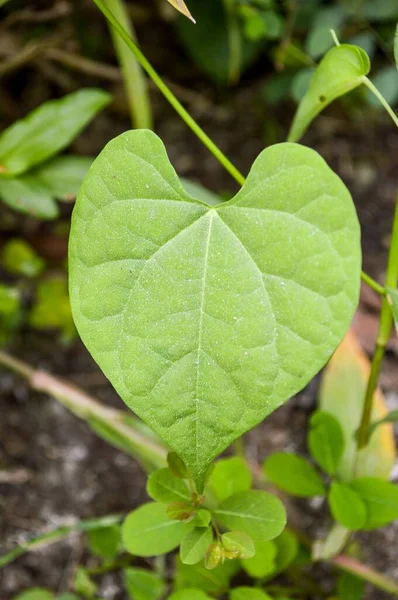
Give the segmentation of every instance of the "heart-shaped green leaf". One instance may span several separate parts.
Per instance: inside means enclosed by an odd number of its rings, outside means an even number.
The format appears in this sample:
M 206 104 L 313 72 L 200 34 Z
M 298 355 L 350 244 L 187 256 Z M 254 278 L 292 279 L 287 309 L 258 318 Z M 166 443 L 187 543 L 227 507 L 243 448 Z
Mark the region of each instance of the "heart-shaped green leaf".
M 191 198 L 182 187 L 159 138 L 150 131 L 138 130 L 125 133 L 109 143 L 93 164 L 79 194 L 74 212 L 70 240 L 70 289 L 74 319 L 84 343 L 125 402 L 181 456 L 201 489 L 210 461 L 240 435 L 252 427 L 299 390 L 322 368 L 347 330 L 358 299 L 360 270 L 360 236 L 356 213 L 347 189 L 315 151 L 289 142 L 266 149 L 255 162 L 244 186 L 232 200 L 213 207 Z

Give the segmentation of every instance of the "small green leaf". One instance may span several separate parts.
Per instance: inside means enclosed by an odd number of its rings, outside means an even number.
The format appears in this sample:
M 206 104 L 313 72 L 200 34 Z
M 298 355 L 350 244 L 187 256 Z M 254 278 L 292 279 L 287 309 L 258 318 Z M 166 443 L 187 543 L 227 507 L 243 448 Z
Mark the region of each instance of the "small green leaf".
M 73 584 L 74 591 L 88 600 L 91 600 L 96 594 L 97 590 L 97 586 L 88 574 L 86 569 L 82 567 L 78 567 L 75 574 Z
M 172 502 L 166 506 L 166 514 L 169 519 L 184 521 L 191 518 L 194 514 L 194 508 L 191 503 L 185 502 L 181 502 Z
M 267 541 L 274 538 L 280 534 L 286 525 L 286 511 L 281 501 L 275 496 L 266 492 L 255 490 L 238 493 L 226 499 L 214 512 L 215 515 L 222 525 L 232 530 L 242 531 L 248 535 L 255 541 Z
M 58 100 L 52 100 L 43 104 L 23 119 L 13 124 L 0 135 L 0 164 L 2 172 L 13 175 L 18 175 L 23 173 L 64 149 L 93 118 L 97 113 L 109 103 L 111 99 L 110 95 L 101 90 L 95 89 L 83 89 L 68 95 Z
M 350 573 L 343 573 L 339 575 L 337 582 L 337 591 L 339 600 L 362 600 L 364 595 L 366 582 L 362 579 Z
M 117 555 L 121 538 L 120 525 L 113 525 L 108 527 L 102 527 L 97 529 L 93 529 L 88 532 L 88 544 L 90 552 L 94 554 L 108 559 L 112 559 Z
M 0 178 L 0 199 L 11 208 L 20 212 L 29 214 L 34 217 L 48 220 L 55 219 L 59 213 L 58 207 L 51 194 L 47 188 L 33 175 L 28 174 L 17 178 L 5 179 Z
M 160 575 L 146 569 L 138 568 L 128 568 L 124 570 L 124 579 L 126 589 L 131 600 L 158 600 L 163 597 L 166 587 L 165 583 Z
M 344 449 L 344 434 L 339 422 L 333 415 L 324 411 L 317 411 L 311 416 L 310 423 L 310 429 L 308 437 L 308 445 L 310 453 L 324 471 L 331 475 L 335 474 L 339 465 Z
M 13 274 L 22 275 L 29 277 L 35 277 L 42 273 L 45 266 L 45 262 L 25 240 L 15 238 L 7 242 L 3 248 L 2 257 L 2 263 L 4 268 L 9 272 Z
M 214 494 L 219 502 L 221 502 L 230 496 L 236 493 L 250 490 L 252 483 L 252 476 L 249 468 L 247 464 L 242 458 L 235 457 L 218 460 L 214 466 L 209 477 L 207 485 Z
M 395 325 L 397 331 L 398 333 L 398 290 L 387 287 L 388 296 L 387 296 L 390 303 L 392 312 L 393 314 Z
M 194 518 L 189 522 L 196 527 L 206 527 L 210 524 L 211 520 L 211 514 L 208 510 L 204 509 L 200 509 L 196 511 Z
M 190 525 L 175 520 L 171 520 L 166 516 L 164 504 L 149 503 L 141 506 L 129 514 L 122 525 L 122 537 L 124 546 L 129 553 L 139 556 L 154 556 L 164 554 L 172 550 L 178 546 L 183 538 L 190 529 Z
M 56 600 L 80 600 L 80 597 L 72 593 L 65 593 L 56 596 Z
M 213 541 L 213 532 L 211 527 L 203 528 L 197 527 L 188 533 L 181 541 L 180 552 L 181 559 L 184 564 L 192 565 L 197 563 L 203 559 L 209 546 Z
M 234 589 L 230 591 L 229 596 L 229 600 L 272 600 L 270 596 L 261 590 L 260 589 L 242 586 Z
M 293 532 L 286 528 L 273 542 L 275 545 L 277 550 L 275 564 L 276 562 L 276 572 L 278 573 L 282 572 L 294 561 L 298 554 L 300 546 L 297 537 Z
M 73 340 L 76 336 L 76 330 L 73 322 L 70 305 L 66 279 L 63 277 L 54 277 L 40 282 L 37 288 L 35 301 L 29 316 L 29 324 L 36 329 L 43 330 L 57 328 L 61 329 L 61 337 L 66 342 Z
M 222 535 L 221 539 L 223 545 L 225 549 L 231 553 L 236 554 L 236 558 L 244 559 L 248 559 L 252 558 L 255 554 L 255 548 L 253 540 L 246 534 L 240 531 L 232 531 Z
M 256 579 L 262 579 L 275 572 L 276 566 L 275 560 L 277 553 L 277 549 L 275 541 L 258 542 L 260 541 L 255 542 L 255 555 L 251 558 L 241 560 L 241 564 L 244 571 L 250 576 Z
M 328 105 L 334 100 L 362 84 L 363 78 L 370 71 L 370 61 L 363 49 L 357 46 L 346 44 L 342 44 L 329 50 L 320 63 L 315 72 L 308 90 L 301 102 L 296 113 L 289 133 L 288 140 L 293 141 L 299 140 L 315 117 Z
M 15 596 L 13 600 L 54 600 L 54 593 L 44 588 L 36 588 L 31 588 L 20 593 Z
M 280 488 L 295 496 L 308 497 L 322 495 L 326 493 L 325 487 L 321 478 L 311 464 L 301 457 L 288 453 L 278 452 L 273 454 L 265 461 L 264 466 L 265 473 L 269 480 Z
M 163 468 L 165 469 L 160 469 L 151 474 L 147 483 L 147 494 L 153 499 L 158 502 L 167 503 L 179 501 L 190 501 L 191 495 L 184 481 L 175 476 L 169 468 Z
M 230 581 L 236 574 L 239 570 L 239 561 L 226 561 L 210 572 L 205 567 L 203 563 L 192 565 L 184 565 L 177 556 L 176 565 L 175 586 L 177 591 L 187 588 L 198 588 L 205 592 L 215 596 L 221 595 L 227 591 L 229 587 Z
M 335 481 L 332 484 L 328 497 L 329 506 L 334 519 L 348 529 L 353 530 L 361 529 L 365 524 L 367 516 L 366 506 L 357 492 L 348 484 Z
M 189 473 L 182 459 L 174 452 L 169 452 L 167 456 L 167 460 L 168 466 L 172 473 L 178 478 L 185 479 L 189 478 Z
M 206 593 L 199 589 L 193 588 L 187 588 L 182 590 L 175 592 L 170 596 L 168 596 L 167 600 L 212 600 L 212 597 L 208 596 Z
M 45 189 L 54 197 L 61 200 L 70 201 L 75 199 L 82 183 L 93 161 L 91 158 L 80 156 L 72 156 L 68 155 L 55 158 L 45 163 L 30 173 L 45 187 Z
M 207 549 L 205 556 L 205 568 L 208 570 L 213 570 L 218 567 L 221 561 L 224 557 L 224 553 L 221 544 L 217 543 L 212 543 Z
M 347 329 L 358 301 L 360 277 L 360 252 L 359 225 L 348 190 L 315 151 L 295 144 L 279 144 L 265 150 L 255 162 L 241 191 L 231 200 L 212 208 L 186 195 L 158 137 L 153 132 L 138 130 L 123 134 L 108 144 L 93 164 L 79 194 L 72 221 L 69 258 L 71 299 L 75 322 L 88 349 L 129 407 L 161 436 L 184 461 L 202 494 L 208 467 L 215 456 L 299 390 L 324 366 Z
M 366 506 L 367 516 L 363 529 L 372 529 L 382 527 L 390 523 L 398 518 L 398 486 L 378 478 L 368 477 L 352 480 L 351 486 L 358 494 Z

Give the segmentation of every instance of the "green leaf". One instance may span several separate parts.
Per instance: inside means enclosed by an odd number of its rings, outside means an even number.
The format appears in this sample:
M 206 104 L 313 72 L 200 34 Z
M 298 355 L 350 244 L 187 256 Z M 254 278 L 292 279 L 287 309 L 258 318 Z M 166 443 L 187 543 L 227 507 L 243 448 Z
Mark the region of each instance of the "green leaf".
M 12 287 L 0 284 L 0 345 L 5 344 L 8 340 L 13 331 L 17 328 L 21 321 L 22 314 L 21 307 L 21 295 L 19 289 Z
M 184 564 L 192 565 L 201 561 L 204 557 L 209 546 L 213 541 L 213 532 L 211 527 L 203 528 L 196 527 L 196 528 L 189 532 L 181 541 L 180 552 L 181 559 Z
M 379 70 L 371 80 L 376 87 L 390 106 L 396 105 L 398 101 L 398 75 L 396 66 L 388 65 Z M 366 101 L 372 106 L 378 109 L 383 109 L 378 98 L 368 89 L 366 89 Z
M 96 594 L 97 590 L 97 586 L 94 582 L 90 577 L 86 569 L 82 567 L 78 567 L 75 574 L 73 584 L 74 591 L 88 600 L 91 600 Z
M 277 550 L 276 557 L 276 572 L 279 573 L 285 570 L 294 561 L 298 554 L 300 546 L 297 537 L 293 532 L 286 528 L 273 542 L 275 545 Z
M 252 476 L 249 468 L 246 462 L 241 457 L 233 457 L 220 460 L 216 462 L 210 474 L 207 484 L 207 486 L 216 497 L 219 502 L 221 502 L 230 496 L 239 492 L 251 490 L 252 482 Z
M 28 277 L 35 277 L 39 275 L 45 267 L 45 262 L 25 240 L 16 238 L 7 242 L 3 248 L 2 255 L 2 266 L 10 273 L 20 275 L 24 275 Z
M 0 135 L 0 162 L 1 172 L 13 175 L 18 175 L 23 173 L 53 156 L 69 145 L 76 136 L 111 99 L 110 95 L 99 89 L 83 89 L 68 95 L 58 100 L 52 100 L 45 103 L 40 106 L 23 119 L 13 124 Z
M 131 600 L 158 600 L 163 597 L 166 587 L 165 583 L 160 575 L 146 569 L 138 568 L 128 568 L 124 570 L 124 578 L 126 589 Z
M 211 520 L 211 514 L 208 510 L 204 509 L 199 509 L 195 514 L 194 518 L 191 520 L 191 524 L 197 527 L 206 527 L 210 524 Z
M 102 527 L 97 529 L 93 529 L 88 532 L 88 544 L 90 552 L 94 554 L 108 559 L 112 559 L 117 555 L 121 538 L 120 525 L 113 525 L 108 527 Z
M 394 57 L 397 70 L 398 70 L 398 24 L 397 24 L 395 32 L 394 41 Z
M 7 205 L 13 209 L 23 213 L 26 213 L 34 217 L 38 218 L 51 220 L 57 217 L 59 213 L 58 207 L 51 194 L 47 188 L 33 175 L 29 174 L 21 177 L 10 179 L 0 178 L 0 199 Z
M 398 410 L 394 410 L 387 413 L 385 417 L 384 417 L 379 420 L 372 423 L 369 429 L 369 437 L 371 437 L 377 427 L 386 423 L 394 423 L 398 422 Z
M 206 594 L 206 593 L 199 589 L 193 588 L 187 588 L 182 590 L 175 592 L 170 596 L 168 596 L 167 600 L 212 600 L 212 598 Z
M 76 336 L 76 330 L 73 322 L 70 305 L 67 287 L 67 282 L 65 278 L 61 276 L 41 281 L 37 288 L 35 302 L 31 310 L 29 317 L 29 322 L 32 327 L 41 330 L 56 328 L 60 328 L 62 339 L 67 342 L 73 340 Z
M 54 594 L 49 590 L 42 588 L 36 587 L 38 588 L 32 588 L 24 591 L 14 596 L 14 600 L 54 600 Z
M 236 574 L 239 570 L 239 561 L 226 561 L 215 569 L 211 571 L 205 568 L 204 564 L 200 563 L 195 565 L 184 565 L 177 556 L 176 565 L 176 569 L 175 582 L 176 590 L 193 587 L 201 589 L 204 592 L 217 596 L 227 591 L 229 587 L 230 581 Z
M 214 514 L 221 524 L 227 528 L 244 532 L 248 535 L 255 541 L 267 541 L 273 539 L 281 533 L 286 524 L 286 514 L 285 509 L 281 501 L 275 496 L 266 492 L 255 490 L 238 493 L 226 499 L 214 512 Z
M 33 171 L 32 174 L 48 191 L 52 196 L 61 200 L 69 201 L 75 199 L 82 183 L 93 161 L 91 158 L 80 156 L 70 156 L 69 155 L 55 158 L 45 163 Z
M 317 561 L 320 560 L 328 560 L 332 557 L 341 552 L 347 543 L 349 539 L 351 532 L 339 523 L 334 523 L 328 533 L 326 538 L 322 540 L 318 540 L 313 544 L 312 551 L 313 560 Z
M 217 542 L 212 544 L 207 548 L 204 561 L 206 570 L 213 570 L 217 568 L 224 559 L 225 556 L 223 548 L 220 543 Z
M 364 0 L 361 9 L 362 14 L 364 18 L 373 21 L 384 21 L 393 20 L 398 17 L 398 8 L 397 4 L 395 0 Z
M 220 204 L 222 200 L 220 196 L 209 190 L 197 182 L 183 177 L 181 177 L 180 180 L 183 187 L 187 194 L 193 198 L 201 201 L 208 205 L 213 206 Z
M 80 597 L 72 593 L 65 593 L 56 596 L 56 600 L 80 600 Z
M 188 501 L 191 499 L 191 495 L 184 481 L 176 477 L 168 467 L 163 469 L 160 469 L 151 474 L 147 483 L 147 494 L 153 499 L 158 502 L 166 503 L 178 501 Z
M 122 535 L 123 543 L 127 551 L 134 555 L 147 557 L 164 554 L 172 550 L 178 546 L 185 535 L 190 530 L 191 526 L 182 522 L 170 519 L 166 516 L 164 504 L 148 503 L 129 513 L 122 526 Z
M 308 497 L 322 495 L 326 493 L 325 487 L 321 478 L 312 465 L 302 458 L 293 454 L 281 452 L 273 453 L 265 462 L 264 468 L 267 478 L 280 488 L 289 493 L 296 496 Z
M 272 600 L 270 596 L 261 590 L 260 589 L 242 586 L 231 590 L 229 594 L 229 600 Z
M 167 462 L 169 468 L 175 476 L 180 478 L 185 479 L 189 478 L 189 473 L 184 463 L 180 457 L 174 452 L 169 452 L 167 456 Z
M 387 296 L 390 303 L 392 312 L 394 317 L 395 327 L 398 333 L 398 290 L 396 289 L 389 288 L 387 287 L 388 296 Z
M 305 48 L 308 53 L 312 58 L 317 59 L 330 49 L 333 45 L 333 40 L 329 29 L 334 29 L 337 33 L 343 24 L 347 17 L 347 13 L 342 6 L 338 5 L 333 6 L 319 8 L 316 12 L 316 16 L 312 25 L 312 27 L 306 39 Z
M 253 540 L 246 534 L 240 531 L 232 531 L 227 533 L 226 533 L 221 536 L 222 543 L 225 549 L 232 554 L 236 554 L 236 558 L 247 559 L 252 558 L 255 554 L 255 548 Z
M 274 541 L 261 542 L 257 541 L 255 543 L 255 554 L 252 558 L 240 560 L 243 569 L 247 574 L 256 579 L 262 579 L 275 572 L 276 567 L 276 563 L 275 561 L 277 553 L 277 547 Z
M 367 516 L 363 529 L 371 529 L 383 527 L 398 518 L 398 486 L 384 480 L 372 477 L 365 477 L 353 480 L 351 485 L 358 494 L 366 506 Z
M 176 501 L 178 502 L 173 502 L 167 505 L 165 512 L 168 518 L 176 520 L 184 521 L 191 518 L 194 514 L 194 508 L 191 502 L 186 502 Z
M 337 591 L 339 600 L 362 600 L 365 590 L 366 581 L 350 573 L 343 573 L 339 575 L 337 582 Z
M 153 132 L 137 130 L 123 134 L 111 142 L 96 159 L 80 191 L 73 216 L 70 240 L 70 291 L 75 322 L 86 346 L 126 403 L 176 451 L 191 472 L 201 494 L 208 466 L 212 459 L 240 435 L 260 421 L 299 390 L 324 366 L 348 327 L 358 299 L 360 275 L 359 224 L 347 189 L 316 152 L 298 145 L 282 144 L 266 149 L 254 163 L 247 181 L 234 199 L 212 208 L 186 197 L 159 138 Z
M 370 62 L 368 56 L 360 47 L 347 44 L 342 44 L 328 51 L 315 71 L 308 90 L 301 102 L 295 115 L 288 137 L 288 141 L 296 141 L 300 139 L 314 118 L 328 105 L 334 100 L 362 84 L 363 78 L 370 70 Z
M 328 497 L 329 506 L 334 519 L 348 529 L 353 530 L 361 529 L 365 524 L 367 517 L 367 513 L 366 506 L 357 492 L 349 484 L 333 481 Z
M 332 415 L 324 411 L 317 411 L 311 416 L 310 423 L 310 429 L 308 437 L 308 445 L 310 453 L 324 471 L 331 475 L 335 474 L 340 463 L 342 455 L 344 451 L 344 434 L 338 420 Z

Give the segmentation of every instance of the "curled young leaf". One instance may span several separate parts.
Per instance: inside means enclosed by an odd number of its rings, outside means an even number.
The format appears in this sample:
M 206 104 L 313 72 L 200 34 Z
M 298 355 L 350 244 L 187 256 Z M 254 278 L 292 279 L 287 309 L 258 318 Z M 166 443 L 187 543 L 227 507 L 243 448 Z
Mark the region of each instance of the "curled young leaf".
M 222 543 L 225 549 L 234 555 L 233 558 L 239 558 L 243 559 L 248 558 L 252 558 L 255 554 L 255 548 L 253 540 L 246 533 L 239 531 L 232 531 L 226 533 L 222 535 Z
M 124 134 L 110 142 L 94 162 L 81 189 L 73 215 L 70 242 L 70 290 L 74 318 L 84 343 L 126 403 L 178 453 L 192 474 L 201 494 L 209 462 L 242 433 L 254 426 L 305 385 L 328 360 L 347 329 L 358 300 L 360 275 L 359 225 L 349 191 L 315 151 L 295 144 L 280 144 L 265 150 L 256 160 L 243 187 L 232 200 L 213 207 L 191 198 L 185 193 L 158 137 L 153 132 L 136 130 Z

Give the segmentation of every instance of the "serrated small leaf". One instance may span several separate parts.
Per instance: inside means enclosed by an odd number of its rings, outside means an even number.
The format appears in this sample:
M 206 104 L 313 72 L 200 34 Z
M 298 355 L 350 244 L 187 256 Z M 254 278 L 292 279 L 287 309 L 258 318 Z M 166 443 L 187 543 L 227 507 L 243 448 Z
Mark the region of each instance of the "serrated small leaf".
M 159 600 L 163 597 L 166 587 L 165 583 L 160 575 L 147 569 L 135 568 L 128 568 L 124 570 L 124 579 L 126 589 L 131 600 Z
M 226 499 L 214 512 L 215 517 L 219 520 L 222 525 L 229 529 L 243 532 L 250 536 L 254 541 L 267 541 L 272 539 L 279 535 L 283 530 L 286 524 L 286 511 L 281 501 L 275 496 L 266 492 L 255 490 L 238 493 Z
M 241 560 L 241 564 L 244 571 L 250 576 L 256 579 L 262 579 L 274 573 L 276 568 L 276 563 L 277 547 L 274 540 L 272 541 L 261 542 L 257 541 L 255 543 L 255 555 L 251 558 Z
M 183 538 L 190 529 L 191 525 L 175 520 L 170 520 L 166 515 L 164 504 L 152 503 L 148 503 L 131 512 L 126 518 L 122 526 L 122 535 L 123 543 L 127 551 L 134 555 L 147 557 L 164 554 L 172 550 L 178 546 Z
M 185 479 L 189 478 L 189 473 L 182 459 L 174 452 L 169 452 L 167 456 L 167 462 L 169 468 L 175 476 L 180 478 Z
M 48 159 L 66 147 L 97 113 L 109 103 L 111 99 L 110 95 L 100 89 L 83 89 L 72 93 L 58 100 L 50 100 L 40 106 L 23 119 L 14 124 L 0 134 L 0 164 L 1 172 L 13 175 L 19 175 Z
M 324 471 L 331 475 L 335 474 L 340 463 L 344 450 L 344 434 L 339 422 L 333 415 L 324 411 L 317 411 L 311 416 L 310 423 L 310 430 L 308 436 L 308 445 L 310 453 Z
M 169 468 L 164 468 L 156 471 L 149 476 L 147 484 L 147 492 L 149 496 L 157 502 L 168 503 L 172 502 L 189 501 L 191 497 L 191 495 L 184 481 L 181 479 L 175 476 Z
M 365 524 L 362 529 L 372 529 L 382 527 L 390 523 L 398 518 L 398 486 L 392 483 L 373 477 L 364 477 L 353 480 L 351 484 L 352 488 L 356 491 L 365 505 L 367 513 Z
M 117 555 L 121 539 L 120 525 L 113 525 L 108 527 L 102 527 L 97 529 L 93 529 L 88 532 L 88 546 L 91 553 L 108 559 L 112 559 Z
M 264 470 L 266 475 L 270 481 L 280 488 L 295 496 L 308 497 L 324 495 L 326 491 L 323 481 L 313 466 L 301 457 L 290 453 L 278 452 L 271 455 L 264 463 Z
M 234 457 L 219 460 L 215 463 L 208 479 L 207 486 L 216 497 L 219 503 L 230 496 L 236 493 L 250 490 L 252 483 L 252 475 L 246 462 L 241 457 Z
M 212 208 L 186 195 L 168 159 L 163 144 L 153 132 L 136 130 L 119 136 L 107 146 L 93 164 L 79 194 L 72 221 L 69 258 L 71 299 L 75 322 L 88 349 L 130 408 L 153 428 L 184 460 L 201 494 L 209 464 L 215 456 L 299 390 L 318 372 L 330 357 L 347 328 L 358 301 L 360 277 L 360 251 L 359 226 L 352 201 L 346 188 L 315 151 L 295 144 L 280 144 L 265 150 L 256 161 L 243 187 L 233 199 Z
M 232 531 L 224 534 L 221 536 L 222 543 L 225 549 L 230 552 L 236 554 L 236 558 L 244 559 L 248 559 L 252 558 L 255 554 L 255 546 L 253 540 L 246 534 L 240 531 Z
M 229 600 L 272 600 L 270 596 L 261 590 L 256 588 L 243 586 L 231 590 L 229 594 Z
M 348 529 L 353 530 L 361 529 L 365 524 L 367 517 L 367 509 L 359 494 L 349 484 L 333 481 L 328 497 L 329 506 L 334 519 Z
M 334 100 L 361 85 L 364 77 L 370 71 L 370 61 L 363 49 L 358 46 L 342 44 L 328 51 L 319 64 L 313 76 L 308 90 L 301 101 L 294 118 L 288 137 L 289 142 L 299 140 L 315 117 Z
M 191 531 L 182 539 L 180 547 L 180 555 L 181 559 L 184 564 L 192 565 L 201 561 L 204 557 L 208 548 L 213 541 L 213 532 L 211 527 L 203 528 L 197 527 Z

